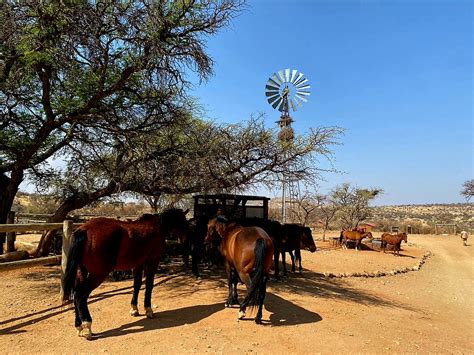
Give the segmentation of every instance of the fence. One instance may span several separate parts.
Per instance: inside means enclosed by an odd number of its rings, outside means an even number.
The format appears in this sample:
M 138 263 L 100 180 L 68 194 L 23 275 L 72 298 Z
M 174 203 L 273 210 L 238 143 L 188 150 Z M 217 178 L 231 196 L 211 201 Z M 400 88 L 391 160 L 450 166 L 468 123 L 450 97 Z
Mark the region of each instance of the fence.
M 0 263 L 0 272 L 4 270 L 8 270 L 47 264 L 61 261 L 61 276 L 66 268 L 67 260 L 67 252 L 69 248 L 70 240 L 74 226 L 78 228 L 79 224 L 73 224 L 71 220 L 66 220 L 62 223 L 42 223 L 20 224 L 6 224 L 0 225 L 0 233 L 39 231 L 49 231 L 61 229 L 63 230 L 62 250 L 62 256 L 57 256 L 45 257 L 4 263 Z

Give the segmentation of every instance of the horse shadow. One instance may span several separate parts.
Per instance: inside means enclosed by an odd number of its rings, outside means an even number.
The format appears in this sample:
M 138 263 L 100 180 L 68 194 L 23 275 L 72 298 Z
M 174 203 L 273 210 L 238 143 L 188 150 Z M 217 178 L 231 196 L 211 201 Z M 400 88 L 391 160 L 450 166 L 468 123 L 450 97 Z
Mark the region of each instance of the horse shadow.
M 318 314 L 308 310 L 289 301 L 273 293 L 267 293 L 265 300 L 265 309 L 273 314 L 270 315 L 270 322 L 272 326 L 288 326 L 319 322 L 323 318 Z
M 143 317 L 137 320 L 103 332 L 94 334 L 95 337 L 104 338 L 108 338 L 149 331 L 154 330 L 170 328 L 196 323 L 223 309 L 223 302 L 211 304 L 191 306 L 182 308 L 155 313 L 156 318 L 150 319 Z

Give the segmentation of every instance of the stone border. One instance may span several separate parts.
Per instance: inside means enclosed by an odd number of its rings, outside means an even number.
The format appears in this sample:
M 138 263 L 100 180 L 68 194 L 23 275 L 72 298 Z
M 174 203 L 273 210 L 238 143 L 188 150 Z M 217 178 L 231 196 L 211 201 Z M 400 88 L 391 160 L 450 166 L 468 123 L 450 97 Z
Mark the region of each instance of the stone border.
M 369 278 L 389 276 L 394 276 L 392 275 L 407 273 L 411 271 L 419 271 L 428 258 L 432 255 L 431 251 L 427 251 L 423 256 L 413 267 L 409 267 L 399 268 L 386 272 L 382 271 L 370 272 L 364 272 L 342 273 L 335 273 L 325 272 L 321 274 L 327 278 L 337 278 L 358 277 L 362 277 Z

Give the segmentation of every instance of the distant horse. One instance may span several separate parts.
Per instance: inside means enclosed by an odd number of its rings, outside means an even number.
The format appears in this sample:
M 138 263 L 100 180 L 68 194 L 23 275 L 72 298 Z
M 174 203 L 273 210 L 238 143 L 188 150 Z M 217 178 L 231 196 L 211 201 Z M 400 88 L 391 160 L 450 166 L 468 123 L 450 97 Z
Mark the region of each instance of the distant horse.
M 383 233 L 381 237 L 381 246 L 383 250 L 384 254 L 385 253 L 385 249 L 387 244 L 394 245 L 394 250 L 393 255 L 397 255 L 400 256 L 401 242 L 403 241 L 407 242 L 407 234 L 403 232 L 404 233 L 393 234 L 387 233 Z
M 282 248 L 282 225 L 280 222 L 273 220 L 268 220 L 256 217 L 245 217 L 237 220 L 237 223 L 241 225 L 246 227 L 253 226 L 262 228 L 270 237 L 272 240 L 274 248 L 274 277 L 279 280 L 279 257 L 280 253 L 284 252 Z
M 350 230 L 345 230 L 340 233 L 339 241 L 341 245 L 344 249 L 347 249 L 347 241 L 350 240 L 355 242 L 355 247 L 356 251 L 360 249 L 360 245 L 363 238 L 368 237 L 369 239 L 373 239 L 372 233 L 370 232 L 365 232 Z
M 266 285 L 272 262 L 272 257 L 274 249 L 272 240 L 264 230 L 258 227 L 244 227 L 235 223 L 230 223 L 224 218 L 220 216 L 210 220 L 208 224 L 208 230 L 206 238 L 206 243 L 212 243 L 216 240 L 220 240 L 220 244 L 219 248 L 225 260 L 225 267 L 227 272 L 229 293 L 225 306 L 229 307 L 235 304 L 239 304 L 237 290 L 237 284 L 240 280 L 247 286 L 247 293 L 240 306 L 238 318 L 241 319 L 245 317 L 247 306 L 254 307 L 259 306 L 255 319 L 256 324 L 261 324 L 262 312 L 264 300 L 266 292 Z
M 311 229 L 297 224 L 283 224 L 281 232 L 282 236 L 282 242 L 281 251 L 284 274 L 286 277 L 287 273 L 285 255 L 286 251 L 290 254 L 292 265 L 292 272 L 295 272 L 295 261 L 299 262 L 299 272 L 302 273 L 301 254 L 301 249 L 306 249 L 313 253 L 317 250 L 312 234 Z M 292 254 L 294 250 L 295 255 Z
M 78 331 L 78 335 L 90 340 L 92 336 L 91 326 L 92 320 L 87 304 L 87 300 L 91 292 L 101 284 L 112 270 L 123 270 L 134 269 L 134 287 L 130 314 L 138 317 L 138 295 L 142 282 L 143 271 L 145 272 L 146 282 L 144 305 L 147 318 L 153 318 L 153 311 L 151 307 L 151 296 L 154 283 L 154 277 L 160 258 L 165 250 L 165 240 L 168 235 L 177 235 L 182 241 L 186 241 L 188 230 L 188 223 L 185 216 L 186 213 L 179 209 L 171 209 L 157 215 L 145 215 L 135 221 L 127 222 L 112 219 L 102 218 L 93 219 L 77 229 L 73 234 L 68 254 L 67 266 L 61 281 L 63 290 L 63 301 L 67 301 L 73 296 L 75 311 L 75 326 Z
M 468 232 L 464 231 L 461 231 L 460 236 L 463 241 L 463 245 L 466 246 L 467 246 L 467 241 L 469 237 L 469 236 Z

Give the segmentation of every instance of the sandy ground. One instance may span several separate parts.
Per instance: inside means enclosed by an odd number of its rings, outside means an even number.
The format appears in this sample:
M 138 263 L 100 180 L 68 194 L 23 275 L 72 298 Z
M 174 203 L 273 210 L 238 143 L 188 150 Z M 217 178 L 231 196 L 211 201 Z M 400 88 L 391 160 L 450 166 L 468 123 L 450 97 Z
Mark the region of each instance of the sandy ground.
M 38 353 L 162 353 L 166 354 L 187 353 L 258 353 L 415 352 L 474 353 L 473 246 L 464 247 L 459 236 L 409 236 L 409 243 L 403 245 L 402 258 L 375 251 L 340 250 L 327 243 L 317 243 L 321 249 L 315 253 L 303 252 L 303 275 L 291 274 L 282 282 L 270 282 L 265 305 L 264 318 L 267 324 L 259 326 L 250 320 L 237 321 L 237 309 L 223 309 L 227 291 L 223 273 L 218 270 L 204 270 L 202 279 L 196 280 L 187 272 L 163 273 L 156 277 L 153 302 L 156 306 L 156 318 L 151 320 L 141 316 L 134 319 L 128 314 L 132 281 L 106 282 L 93 292 L 90 303 L 95 335 L 92 341 L 77 337 L 73 324 L 73 312 L 70 306 L 60 306 L 58 300 L 59 266 L 47 266 L 2 272 L 0 294 L 0 331 L 3 352 Z M 324 278 L 323 272 L 388 271 L 398 266 L 413 266 L 428 249 L 433 254 L 419 271 L 376 278 Z M 240 295 L 244 295 L 244 288 L 239 286 Z

